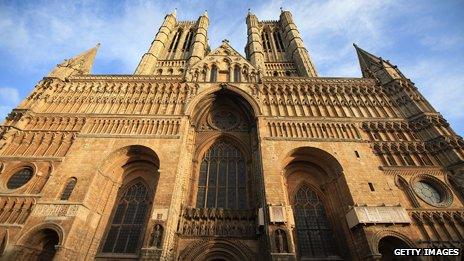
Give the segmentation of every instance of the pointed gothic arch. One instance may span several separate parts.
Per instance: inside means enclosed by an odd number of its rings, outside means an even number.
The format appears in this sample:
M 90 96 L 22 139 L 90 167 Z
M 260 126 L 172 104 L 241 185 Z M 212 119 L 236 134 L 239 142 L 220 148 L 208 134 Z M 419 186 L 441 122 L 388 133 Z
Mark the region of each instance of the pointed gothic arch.
M 339 258 L 343 256 L 347 256 L 343 230 L 348 228 L 339 220 L 341 205 L 347 202 L 340 202 L 340 198 L 345 198 L 349 201 L 352 201 L 346 193 L 346 182 L 343 175 L 343 169 L 338 160 L 327 152 L 318 148 L 310 147 L 301 147 L 291 150 L 283 160 L 284 166 L 284 175 L 286 179 L 287 202 L 292 207 L 295 223 L 295 227 L 292 232 L 296 243 L 295 247 L 298 254 L 299 258 Z
M 108 197 L 112 198 L 108 204 L 112 211 L 105 217 L 106 222 L 101 223 L 104 227 L 104 231 L 97 256 L 97 258 L 117 258 L 121 257 L 132 258 L 138 258 L 143 244 L 146 239 L 147 229 L 148 222 L 157 188 L 159 176 L 159 159 L 156 153 L 151 149 L 147 147 L 139 145 L 130 145 L 119 149 L 109 154 L 105 161 L 100 167 L 99 171 L 119 182 L 120 186 L 116 192 L 114 189 Z
M 247 109 L 254 118 L 259 116 L 262 114 L 261 109 L 259 104 L 254 97 L 244 90 L 236 86 L 230 84 L 222 83 L 211 87 L 207 88 L 200 92 L 186 105 L 185 114 L 191 117 L 198 113 L 200 106 L 199 106 L 203 101 L 208 99 L 215 94 L 221 92 L 221 91 L 232 96 L 232 97 L 236 97 L 240 100 L 242 100 L 242 103 L 252 110 Z

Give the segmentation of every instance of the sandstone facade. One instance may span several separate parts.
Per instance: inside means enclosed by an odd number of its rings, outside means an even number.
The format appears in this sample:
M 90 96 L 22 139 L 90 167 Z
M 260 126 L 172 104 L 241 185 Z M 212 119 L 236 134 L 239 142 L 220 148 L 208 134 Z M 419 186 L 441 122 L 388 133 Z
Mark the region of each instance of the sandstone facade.
M 283 10 L 278 21 L 260 21 L 252 12 L 247 15 L 248 37 L 245 59 L 226 40 L 216 49 L 210 50 L 207 40 L 209 18 L 205 12 L 197 21 L 178 21 L 175 14 L 168 14 L 153 42 L 133 75 L 92 75 L 90 71 L 98 46 L 58 65 L 7 118 L 0 128 L 0 249 L 3 259 L 32 260 L 118 260 L 291 260 L 320 259 L 374 260 L 390 257 L 392 248 L 427 247 L 463 248 L 464 226 L 464 142 L 410 81 L 392 64 L 355 46 L 363 74 L 363 78 L 333 78 L 319 77 L 289 12 Z

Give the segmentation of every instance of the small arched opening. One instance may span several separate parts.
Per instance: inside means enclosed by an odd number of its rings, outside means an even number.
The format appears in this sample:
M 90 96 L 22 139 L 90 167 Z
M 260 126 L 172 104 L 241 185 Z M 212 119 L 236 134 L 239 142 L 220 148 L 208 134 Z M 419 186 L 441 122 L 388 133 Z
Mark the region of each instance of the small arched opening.
M 23 244 L 23 251 L 18 251 L 19 255 L 16 256 L 17 260 L 30 260 L 34 261 L 45 260 L 53 260 L 57 253 L 57 249 L 60 243 L 60 238 L 59 234 L 54 229 L 50 228 L 43 228 L 33 232 L 27 237 Z

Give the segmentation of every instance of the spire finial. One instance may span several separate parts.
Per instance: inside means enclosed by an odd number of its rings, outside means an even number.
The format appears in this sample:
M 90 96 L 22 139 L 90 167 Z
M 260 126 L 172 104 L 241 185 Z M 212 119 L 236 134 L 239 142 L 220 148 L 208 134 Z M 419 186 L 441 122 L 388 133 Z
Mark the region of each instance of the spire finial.
M 281 5 L 280 10 L 282 14 L 283 11 L 283 7 Z
M 206 16 L 208 16 L 208 14 L 207 10 L 205 10 L 203 15 Z

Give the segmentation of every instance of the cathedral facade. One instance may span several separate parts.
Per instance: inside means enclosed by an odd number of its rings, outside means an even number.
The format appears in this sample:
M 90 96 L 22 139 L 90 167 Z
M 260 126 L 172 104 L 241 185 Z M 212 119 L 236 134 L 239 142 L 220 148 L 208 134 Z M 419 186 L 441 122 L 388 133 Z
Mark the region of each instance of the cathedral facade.
M 260 21 L 252 12 L 246 16 L 247 32 L 246 58 L 234 50 L 226 39 L 213 51 L 208 44 L 209 19 L 206 12 L 195 21 L 178 21 L 175 13 L 167 14 L 155 38 L 132 75 L 92 75 L 91 69 L 98 46 L 60 64 L 37 84 L 31 94 L 12 111 L 0 127 L 0 253 L 3 260 L 355 260 L 389 260 L 394 248 L 462 248 L 464 239 L 464 142 L 396 66 L 355 46 L 362 73 L 362 78 L 319 77 L 289 11 L 282 11 L 278 21 Z

